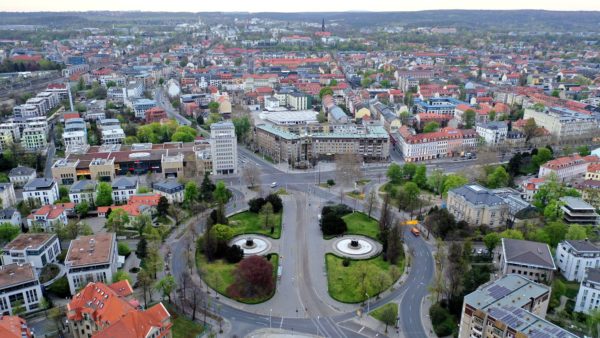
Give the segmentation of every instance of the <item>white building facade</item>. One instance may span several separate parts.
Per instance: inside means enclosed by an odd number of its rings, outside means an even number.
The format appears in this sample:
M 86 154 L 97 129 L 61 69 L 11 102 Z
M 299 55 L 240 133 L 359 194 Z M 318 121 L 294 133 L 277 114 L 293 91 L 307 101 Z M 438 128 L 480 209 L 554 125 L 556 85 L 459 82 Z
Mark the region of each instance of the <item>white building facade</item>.
M 211 149 L 213 164 L 213 174 L 219 175 L 228 174 L 236 174 L 238 171 L 237 140 L 233 123 L 228 121 L 226 122 L 222 122 L 211 125 Z
M 559 243 L 556 251 L 555 260 L 557 267 L 565 278 L 570 281 L 576 281 L 581 282 L 585 277 L 587 268 L 600 268 L 600 249 L 588 241 L 586 240 L 566 240 Z

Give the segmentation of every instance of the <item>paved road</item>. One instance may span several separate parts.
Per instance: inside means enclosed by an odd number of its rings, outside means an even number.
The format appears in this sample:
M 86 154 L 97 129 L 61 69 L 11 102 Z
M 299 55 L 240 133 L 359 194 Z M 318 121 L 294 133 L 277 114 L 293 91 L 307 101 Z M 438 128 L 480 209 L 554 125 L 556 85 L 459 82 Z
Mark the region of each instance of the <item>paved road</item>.
M 168 116 L 175 119 L 180 125 L 184 125 L 189 126 L 191 125 L 191 121 L 190 121 L 178 113 L 173 107 L 168 99 L 164 93 L 163 89 L 159 85 L 155 90 L 154 94 L 154 98 L 158 105 L 163 108 L 167 112 Z
M 55 140 L 51 139 L 48 145 L 47 153 L 44 171 L 44 177 L 48 178 L 52 178 L 52 173 L 51 169 L 54 162 L 53 160 L 55 155 L 56 150 L 55 146 L 54 141 Z
M 336 194 L 323 189 L 315 188 L 317 173 L 305 173 L 291 174 L 282 172 L 245 149 L 238 151 L 250 160 L 246 165 L 255 165 L 260 168 L 263 186 L 275 180 L 292 193 L 285 200 L 284 231 L 280 243 L 283 269 L 283 276 L 278 285 L 278 292 L 274 298 L 263 305 L 253 306 L 246 305 L 232 306 L 228 303 L 220 302 L 220 314 L 235 324 L 230 335 L 243 336 L 258 328 L 273 327 L 329 337 L 371 337 L 376 334 L 351 322 L 357 315 L 353 309 L 358 309 L 359 305 L 347 306 L 341 303 L 337 309 L 327 301 L 326 280 L 323 269 L 324 264 L 323 251 L 318 247 L 323 241 L 316 222 L 316 216 L 322 202 L 339 198 Z M 371 310 L 394 300 L 399 301 L 402 321 L 401 329 L 407 337 L 428 337 L 422 326 L 420 309 L 422 300 L 433 277 L 433 259 L 428 245 L 420 238 L 415 238 L 405 229 L 405 243 L 413 254 L 412 268 L 406 282 L 381 299 L 370 304 Z M 172 254 L 171 265 L 172 273 L 178 277 L 185 267 L 186 246 L 176 241 L 171 246 Z M 245 202 L 240 201 L 239 192 L 233 191 L 237 201 L 228 204 L 227 213 L 235 212 L 245 208 Z M 365 176 L 375 179 L 387 166 L 365 168 Z M 239 177 L 227 177 L 223 179 L 231 186 L 239 189 L 241 184 Z M 321 172 L 321 182 L 334 176 L 334 172 Z M 202 219 L 196 226 L 199 234 L 202 230 L 204 225 Z M 362 209 L 361 205 L 357 204 L 358 210 Z

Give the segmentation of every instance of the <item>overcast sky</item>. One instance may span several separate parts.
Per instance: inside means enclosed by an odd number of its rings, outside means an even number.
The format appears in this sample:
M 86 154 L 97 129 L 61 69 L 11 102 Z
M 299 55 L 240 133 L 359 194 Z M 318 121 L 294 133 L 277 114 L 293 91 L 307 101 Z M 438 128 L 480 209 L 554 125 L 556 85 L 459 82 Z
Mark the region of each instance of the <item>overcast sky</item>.
M 471 0 L 347 0 L 305 0 L 301 1 L 279 0 L 155 0 L 23 0 L 1 0 L 0 5 L 0 11 L 76 11 L 99 10 L 184 11 L 190 12 L 213 11 L 282 12 L 359 11 L 409 11 L 435 9 L 534 9 L 557 10 L 600 10 L 600 0 L 571 0 L 567 1 L 551 0 L 509 0 L 493 1 Z

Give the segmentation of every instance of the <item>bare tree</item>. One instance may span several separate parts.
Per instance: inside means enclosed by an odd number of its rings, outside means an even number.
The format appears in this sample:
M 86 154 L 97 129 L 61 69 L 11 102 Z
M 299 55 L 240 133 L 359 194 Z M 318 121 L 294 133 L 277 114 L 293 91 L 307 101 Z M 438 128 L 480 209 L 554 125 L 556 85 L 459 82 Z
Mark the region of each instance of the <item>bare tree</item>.
M 203 303 L 205 295 L 199 287 L 195 285 L 191 285 L 193 286 L 190 288 L 191 297 L 187 297 L 190 303 L 192 312 L 192 320 L 193 322 L 196 318 L 196 313 L 199 305 Z M 207 309 L 204 310 L 205 315 L 204 320 L 206 323 L 206 315 Z
M 378 201 L 377 197 L 376 192 L 375 190 L 371 190 L 365 200 L 365 202 L 364 206 L 367 211 L 369 217 L 371 217 L 371 215 L 372 211 L 378 207 Z
M 260 185 L 260 172 L 258 168 L 253 165 L 249 165 L 243 168 L 242 175 L 243 177 L 245 182 L 247 183 L 250 188 L 254 188 L 256 185 Z
M 342 190 L 344 185 L 349 185 L 359 180 L 362 176 L 361 166 L 362 160 L 362 156 L 355 154 L 339 154 L 335 156 L 336 172 L 335 170 L 336 179 L 336 183 L 338 183 L 340 187 L 340 190 Z

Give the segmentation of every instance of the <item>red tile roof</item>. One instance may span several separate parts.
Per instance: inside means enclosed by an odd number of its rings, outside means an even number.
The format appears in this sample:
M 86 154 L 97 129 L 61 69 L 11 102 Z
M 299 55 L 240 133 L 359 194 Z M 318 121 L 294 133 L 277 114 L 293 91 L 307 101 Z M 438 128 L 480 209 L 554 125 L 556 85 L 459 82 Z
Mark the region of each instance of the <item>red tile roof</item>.
M 61 205 L 44 205 L 37 210 L 31 213 L 28 217 L 28 218 L 33 219 L 35 215 L 36 216 L 45 216 L 47 220 L 52 220 L 57 218 L 63 213 L 66 211 L 66 208 Z M 64 203 L 66 204 L 73 205 L 74 208 L 74 203 Z
M 0 319 L 0 337 L 7 338 L 25 338 L 23 337 L 31 338 L 32 334 L 26 324 L 25 320 L 17 316 L 2 316 Z

